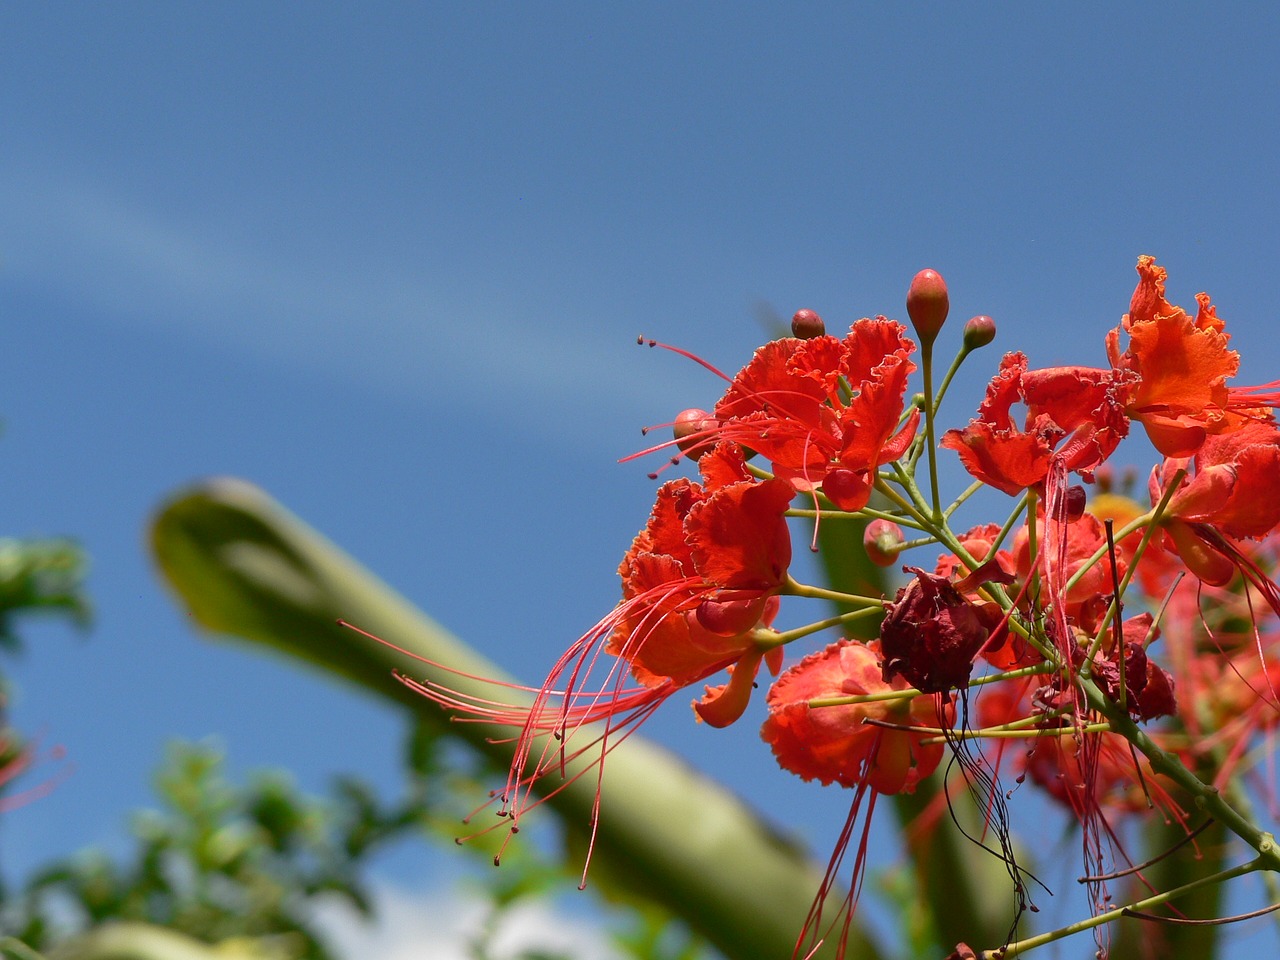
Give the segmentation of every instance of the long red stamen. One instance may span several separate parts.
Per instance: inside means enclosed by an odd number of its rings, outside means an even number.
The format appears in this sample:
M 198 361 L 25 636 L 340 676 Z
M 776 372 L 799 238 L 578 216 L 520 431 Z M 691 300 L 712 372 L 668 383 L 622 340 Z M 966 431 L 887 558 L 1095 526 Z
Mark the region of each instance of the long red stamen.
M 697 363 L 715 375 L 728 382 L 732 382 L 732 378 L 727 375 L 707 361 L 687 350 L 651 339 L 646 338 L 642 335 L 637 338 L 637 344 L 647 346 L 651 348 L 660 348 L 680 355 Z

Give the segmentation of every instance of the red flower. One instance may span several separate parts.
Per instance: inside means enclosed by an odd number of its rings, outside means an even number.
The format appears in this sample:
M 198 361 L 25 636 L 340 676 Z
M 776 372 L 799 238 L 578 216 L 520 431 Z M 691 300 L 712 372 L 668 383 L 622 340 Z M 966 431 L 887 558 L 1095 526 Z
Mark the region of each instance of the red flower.
M 776 479 L 756 483 L 746 472 L 741 453 L 732 443 L 722 443 L 700 460 L 705 486 L 681 478 L 662 485 L 646 528 L 636 537 L 619 568 L 624 594 L 605 649 L 628 662 L 634 676 L 643 686 L 687 686 L 745 658 L 748 670 L 738 669 L 732 710 L 728 702 L 712 710 L 722 691 L 715 691 L 697 708 L 700 716 L 718 726 L 733 721 L 745 707 L 749 684 L 763 655 L 749 635 L 758 625 L 772 621 L 791 557 L 791 544 L 784 514 L 794 494 L 788 482 Z
M 866 785 L 883 794 L 910 792 L 937 767 L 945 751 L 942 743 L 924 744 L 929 734 L 864 723 L 870 719 L 907 726 L 948 727 L 955 721 L 949 698 L 941 710 L 935 696 L 831 706 L 810 706 L 811 701 L 823 698 L 882 693 L 910 688 L 903 679 L 883 680 L 876 646 L 843 640 L 809 656 L 782 674 L 768 693 L 769 716 L 762 729 L 762 737 L 771 746 L 780 766 L 804 779 L 850 787 Z
M 977 479 L 1013 496 L 1044 483 L 1054 462 L 1091 480 L 1093 472 L 1113 451 L 1129 430 L 1124 408 L 1133 376 L 1127 373 L 1080 367 L 1060 367 L 1028 371 L 1026 357 L 1018 352 L 1005 354 L 998 372 L 989 385 L 977 417 L 963 430 L 949 430 L 939 444 L 958 452 L 967 471 Z M 1024 428 L 1018 428 L 1011 410 L 1019 401 L 1028 408 Z
M 1274 383 L 1261 388 L 1228 388 L 1225 382 L 1239 370 L 1239 354 L 1227 346 L 1229 338 L 1206 293 L 1197 294 L 1198 310 L 1194 318 L 1165 298 L 1166 270 L 1156 264 L 1153 257 L 1143 255 L 1138 262 L 1139 281 L 1128 312 L 1107 337 L 1107 349 L 1112 368 L 1137 374 L 1140 380 L 1128 403 L 1128 415 L 1142 422 L 1155 448 L 1167 457 L 1183 458 L 1195 455 L 1207 437 L 1233 431 L 1250 419 L 1271 419 L 1270 412 L 1259 408 L 1275 405 Z M 1122 354 L 1118 347 L 1121 329 L 1129 335 L 1128 349 Z
M 1073 522 L 1054 525 L 1052 532 L 1056 549 L 1051 552 L 1045 538 L 1050 532 L 1043 510 L 1036 515 L 1040 532 L 1040 564 L 1042 569 L 1049 563 L 1053 568 L 1053 576 L 1045 578 L 1062 583 L 1079 574 L 1079 579 L 1058 601 L 1072 624 L 1087 633 L 1095 632 L 1111 603 L 1114 583 L 1127 575 L 1128 559 L 1125 551 L 1117 549 L 1114 577 L 1111 562 L 1106 556 L 1085 569 L 1085 565 L 1107 544 L 1105 527 L 1102 521 L 1087 512 Z M 1015 558 L 1018 581 L 1025 584 L 1032 571 L 1029 530 L 1023 525 L 1015 536 L 1012 550 Z M 1128 539 L 1129 545 L 1136 541 L 1137 537 Z
M 715 409 L 719 436 L 739 443 L 771 460 L 776 476 L 788 479 L 797 491 L 821 490 L 842 510 L 858 510 L 868 502 L 877 467 L 902 456 L 914 436 L 919 414 L 915 410 L 900 428 L 907 378 L 915 368 L 908 358 L 915 348 L 902 324 L 880 317 L 858 320 L 844 339 L 824 335 L 805 340 L 790 338 L 774 341 L 758 349 L 749 364 L 736 376 Z
M 866 863 L 870 826 L 878 795 L 913 792 L 920 781 L 936 769 L 944 753 L 943 743 L 924 744 L 931 735 L 902 727 L 953 727 L 955 716 L 950 697 L 927 696 L 828 706 L 810 704 L 819 699 L 886 693 L 907 688 L 905 681 L 886 682 L 881 678 L 876 646 L 843 640 L 807 657 L 783 674 L 768 692 L 769 715 L 761 731 L 781 766 L 807 780 L 817 779 L 824 784 L 835 782 L 854 790 L 848 815 L 796 947 L 795 956 L 811 956 L 818 941 L 836 936 L 836 958 L 842 958 Z M 852 881 L 838 907 L 837 918 L 829 923 L 822 918 L 868 792 L 869 796 L 854 859 Z
M 754 481 L 747 472 L 741 451 L 732 443 L 720 443 L 699 461 L 704 485 L 681 479 L 662 485 L 648 522 L 622 561 L 623 600 L 613 611 L 568 648 L 538 689 L 514 688 L 518 696 L 532 691 L 533 703 L 505 704 L 458 693 L 434 682 L 422 683 L 400 676 L 405 685 L 468 719 L 516 727 L 519 731 L 505 790 L 498 796 L 502 820 L 514 833 L 523 814 L 578 778 L 600 768 L 605 754 L 633 731 L 677 690 L 728 669 L 731 682 L 708 692 L 695 706 L 700 718 L 717 727 L 732 723 L 745 710 L 754 678 L 762 660 L 776 673 L 781 665 L 781 648 L 760 648 L 750 636 L 756 627 L 773 620 L 792 554 L 784 514 L 794 493 L 784 480 Z M 590 683 L 599 661 L 602 649 L 623 661 L 640 686 L 627 686 L 626 671 L 611 666 L 602 684 Z M 545 782 L 548 775 L 562 778 L 552 787 Z M 599 812 L 593 809 L 592 832 Z

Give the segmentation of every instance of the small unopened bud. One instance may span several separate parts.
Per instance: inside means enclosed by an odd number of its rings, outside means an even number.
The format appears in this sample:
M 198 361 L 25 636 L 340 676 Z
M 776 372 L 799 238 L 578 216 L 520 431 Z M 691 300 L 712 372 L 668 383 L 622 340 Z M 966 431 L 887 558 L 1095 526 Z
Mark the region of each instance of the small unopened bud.
M 869 559 L 878 566 L 889 567 L 895 563 L 905 541 L 902 529 L 896 523 L 883 519 L 876 519 L 868 523 L 864 531 L 863 543 Z
M 949 312 L 949 299 L 946 284 L 941 275 L 932 269 L 924 269 L 915 275 L 908 290 L 906 302 L 907 313 L 920 339 L 925 342 L 932 342 L 940 331 Z
M 673 423 L 673 434 L 678 448 L 691 460 L 696 461 L 714 446 L 716 429 L 720 423 L 707 411 L 696 408 L 690 408 L 679 412 Z
M 825 334 L 825 325 L 819 314 L 809 309 L 800 309 L 793 316 L 791 323 L 791 329 L 794 337 L 801 339 L 812 339 Z
M 990 316 L 978 315 L 966 322 L 963 333 L 963 345 L 968 350 L 974 350 L 985 346 L 992 342 L 996 334 L 995 322 Z

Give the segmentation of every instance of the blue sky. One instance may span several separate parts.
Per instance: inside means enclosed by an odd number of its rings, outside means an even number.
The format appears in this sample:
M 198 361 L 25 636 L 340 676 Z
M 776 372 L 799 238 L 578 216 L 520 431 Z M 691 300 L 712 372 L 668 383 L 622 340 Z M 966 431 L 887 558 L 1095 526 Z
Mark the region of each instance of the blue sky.
M 1137 255 L 1152 252 L 1169 268 L 1175 303 L 1209 289 L 1244 355 L 1243 383 L 1276 379 L 1272 264 L 1280 248 L 1278 9 L 1244 3 L 1212 14 L 1198 5 L 938 5 L 592 4 L 180 5 L 117 3 L 0 8 L 0 500 L 7 534 L 75 534 L 92 554 L 96 625 L 87 637 L 36 624 L 27 656 L 6 668 L 20 687 L 15 722 L 67 748 L 75 773 L 51 797 L 7 817 L 2 837 L 9 876 L 89 842 L 116 843 L 167 738 L 221 735 L 236 770 L 286 763 L 313 790 L 341 769 L 393 785 L 400 726 L 382 707 L 311 676 L 195 635 L 164 595 L 141 548 L 147 514 L 167 493 L 200 476 L 234 473 L 261 485 L 478 648 L 532 680 L 617 598 L 614 568 L 652 502 L 645 465 L 615 463 L 642 444 L 639 427 L 714 401 L 721 387 L 692 363 L 634 346 L 637 333 L 677 343 L 734 370 L 763 338 L 758 307 L 819 309 L 832 327 L 875 312 L 899 316 L 908 279 L 926 265 L 947 276 L 957 317 L 993 314 L 1000 338 L 959 380 L 949 416 L 963 424 L 1003 349 L 1023 349 L 1036 365 L 1104 363 L 1102 336 L 1127 308 Z M 784 782 L 748 723 L 722 734 L 698 728 L 677 708 L 649 729 L 824 844 L 845 799 Z M 411 862 L 386 867 L 399 882 L 420 882 Z

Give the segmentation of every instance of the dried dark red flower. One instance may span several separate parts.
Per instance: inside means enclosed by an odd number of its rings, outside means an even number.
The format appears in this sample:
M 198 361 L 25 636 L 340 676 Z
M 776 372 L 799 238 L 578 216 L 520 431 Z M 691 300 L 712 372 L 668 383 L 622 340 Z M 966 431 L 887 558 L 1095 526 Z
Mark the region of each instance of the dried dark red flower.
M 932 575 L 919 568 L 903 567 L 916 578 L 898 592 L 881 627 L 882 671 L 885 682 L 900 676 L 921 692 L 941 692 L 967 686 L 978 653 L 1002 627 L 1004 614 L 995 602 L 976 602 L 968 598 L 947 578 Z M 980 576 L 987 579 L 1004 578 L 997 565 L 980 567 Z

